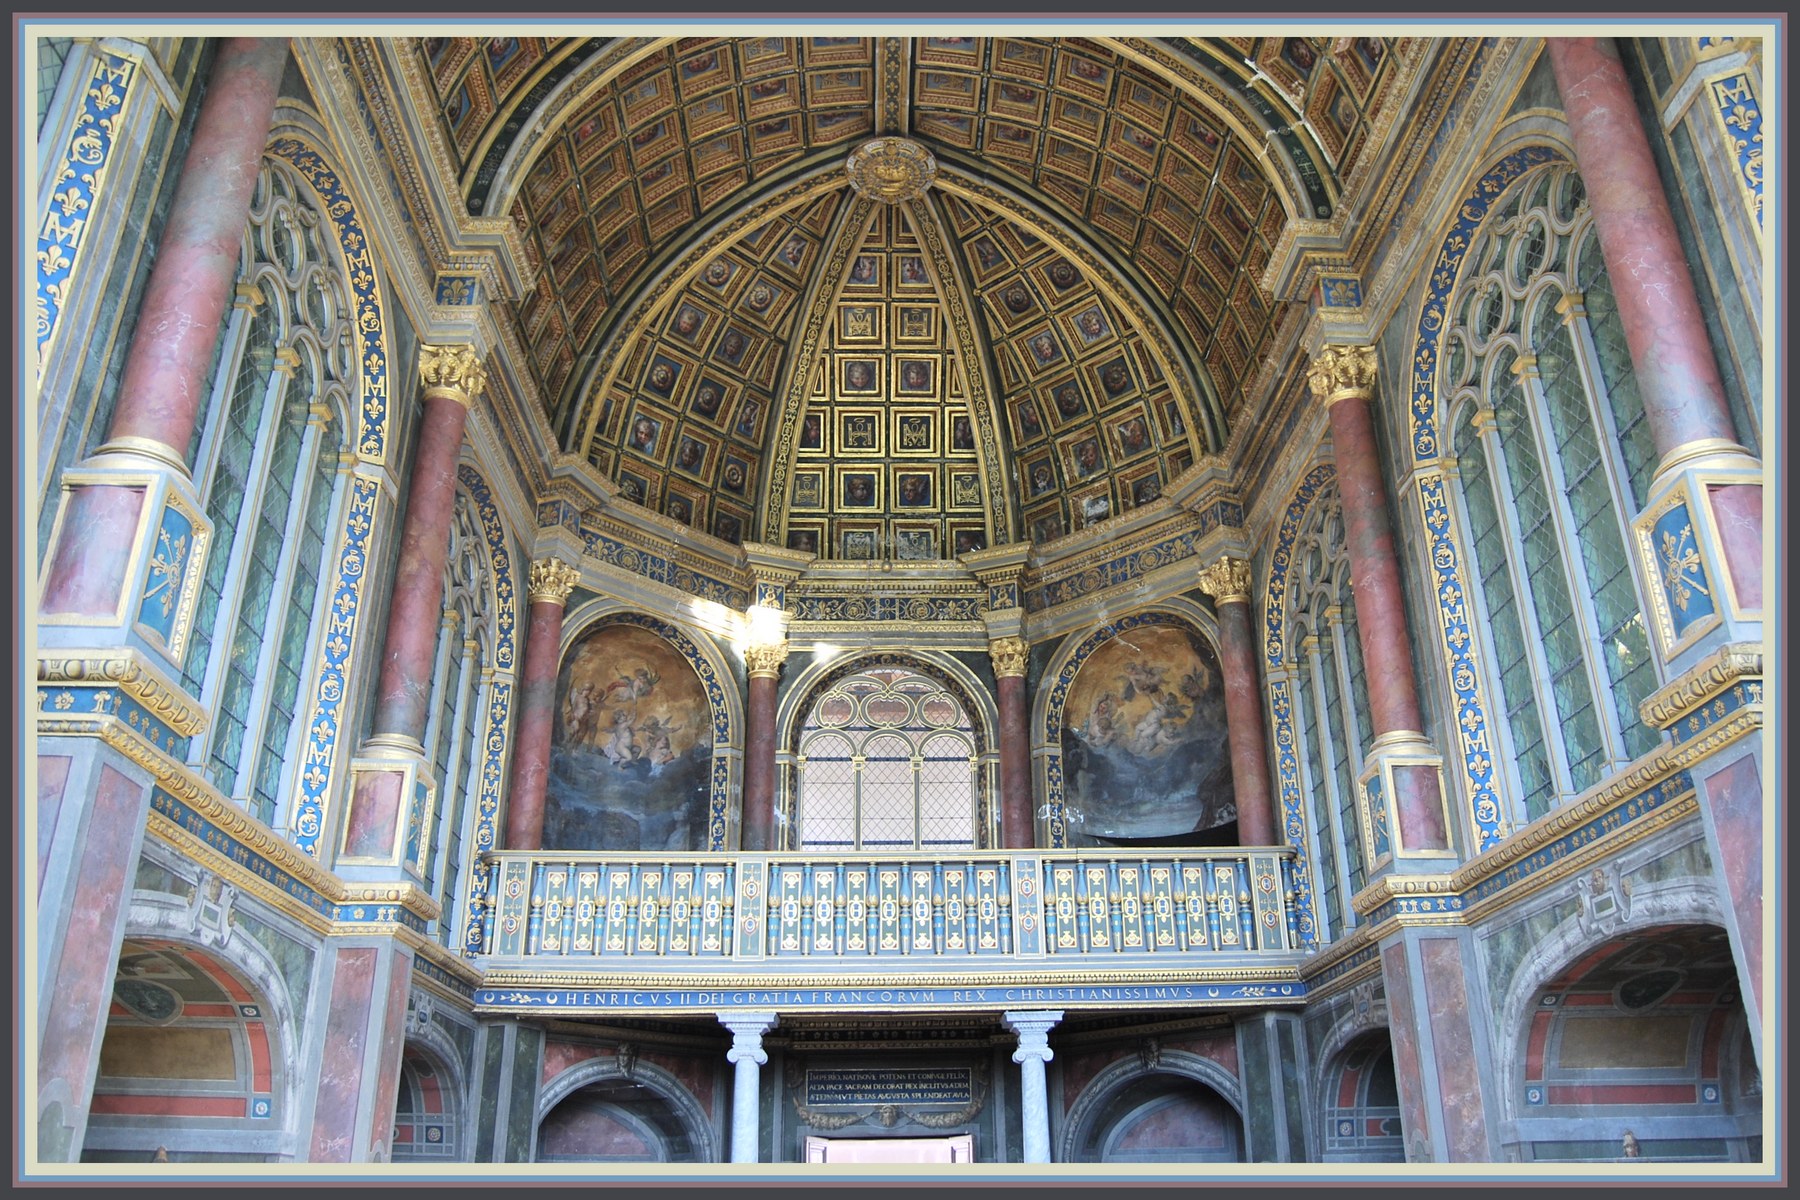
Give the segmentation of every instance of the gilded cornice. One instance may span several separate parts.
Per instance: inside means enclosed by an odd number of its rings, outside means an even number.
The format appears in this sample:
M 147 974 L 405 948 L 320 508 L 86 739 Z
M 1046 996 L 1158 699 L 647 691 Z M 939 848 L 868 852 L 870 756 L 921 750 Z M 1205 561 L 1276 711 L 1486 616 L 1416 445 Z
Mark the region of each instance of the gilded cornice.
M 436 901 L 411 883 L 348 884 L 290 842 L 222 796 L 187 767 L 145 743 L 115 719 L 100 729 L 99 738 L 149 773 L 155 785 L 187 809 L 187 820 L 180 824 L 158 812 L 153 804 L 148 816 L 149 831 L 195 860 L 202 860 L 222 878 L 328 935 L 385 931 L 389 923 L 402 930 L 398 915 L 402 909 L 424 924 L 436 919 L 440 911 Z M 335 921 L 274 884 L 268 877 L 280 873 L 332 906 L 378 911 L 356 914 L 353 922 Z M 213 830 L 207 837 L 186 825 Z M 375 927 L 360 919 L 372 915 Z M 392 911 L 391 923 L 381 910 Z
M 581 990 L 631 989 L 635 990 L 808 989 L 848 990 L 981 987 L 1026 987 L 1237 983 L 1260 984 L 1297 983 L 1301 978 L 1298 952 L 1267 956 L 1269 961 L 1234 967 L 1147 968 L 1122 965 L 1104 970 L 1090 960 L 1079 969 L 1017 970 L 1018 959 L 989 973 L 953 973 L 924 975 L 910 970 L 895 974 L 791 974 L 773 970 L 763 973 L 642 973 L 595 971 L 544 971 L 504 966 L 488 969 L 482 977 L 483 988 L 534 987 Z
M 39 650 L 37 675 L 39 683 L 89 686 L 102 685 L 115 687 L 182 736 L 196 736 L 208 726 L 207 713 L 152 663 L 144 653 L 132 647 L 117 648 Z
M 1646 724 L 1658 729 L 1666 729 L 1713 700 L 1739 679 L 1752 678 L 1760 680 L 1763 674 L 1763 647 L 1756 643 L 1734 643 L 1723 646 L 1644 700 L 1639 707 L 1640 716 Z

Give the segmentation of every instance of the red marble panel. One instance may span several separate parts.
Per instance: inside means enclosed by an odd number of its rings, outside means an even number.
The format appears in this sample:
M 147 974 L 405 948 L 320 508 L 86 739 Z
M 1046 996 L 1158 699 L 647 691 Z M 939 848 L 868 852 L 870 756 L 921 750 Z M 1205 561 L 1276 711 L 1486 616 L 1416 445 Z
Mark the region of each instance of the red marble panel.
M 309 1158 L 315 1162 L 343 1162 L 351 1159 L 364 1067 L 365 1051 L 373 1003 L 374 982 L 378 953 L 374 947 L 346 947 L 338 950 L 333 973 L 329 1016 L 317 1076 L 317 1095 Z
M 1460 942 L 1452 938 L 1421 939 L 1419 946 L 1439 1084 L 1441 1106 L 1450 1156 L 1454 1162 L 1487 1161 L 1491 1156 L 1486 1132 L 1485 1103 L 1481 1082 L 1483 1074 L 1474 1044 L 1471 1013 Z
M 1389 1027 L 1404 1125 L 1409 1142 L 1420 1138 L 1429 1145 L 1431 1127 L 1426 1112 L 1418 1029 L 1415 1019 L 1411 982 L 1407 967 L 1406 947 L 1400 942 L 1382 949 L 1383 976 L 1390 1019 Z
M 600 1056 L 604 1053 L 599 1047 L 549 1040 L 545 1045 L 540 1082 L 547 1083 L 573 1066 Z
M 129 560 L 145 498 L 143 487 L 84 486 L 69 492 L 58 539 L 46 571 L 41 610 L 46 615 L 111 618 L 119 608 L 124 582 L 132 567 Z
M 80 865 L 79 889 L 61 932 L 62 953 L 49 993 L 58 999 L 49 1009 L 41 1036 L 38 1079 L 40 1091 L 59 1079 L 76 1096 L 87 1094 L 95 1069 L 95 1057 L 109 1009 L 119 943 L 120 906 L 129 895 L 129 877 L 135 865 L 147 803 L 147 789 L 112 767 L 101 764 Z
M 345 854 L 352 857 L 386 858 L 393 854 L 400 806 L 402 802 L 401 790 L 405 775 L 399 771 L 369 771 L 356 774 L 347 821 Z
M 1740 608 L 1747 610 L 1760 610 L 1762 606 L 1762 490 L 1759 485 L 1709 486 L 1708 495 L 1719 531 L 1722 555 Z
M 391 1151 L 390 1146 L 385 1154 L 380 1149 L 386 1142 L 393 1128 L 391 1114 L 395 1113 L 403 1053 L 406 1010 L 412 973 L 412 956 L 396 948 L 392 953 L 388 983 L 385 1018 L 380 1033 L 379 1072 L 372 1102 L 375 1118 L 371 1123 L 369 1154 L 372 1161 L 383 1161 Z
M 1736 920 L 1733 932 L 1747 975 L 1742 985 L 1755 999 L 1762 996 L 1763 931 L 1762 926 L 1763 881 L 1762 851 L 1764 832 L 1762 787 L 1758 765 L 1748 753 L 1729 766 L 1705 776 L 1702 788 L 1717 836 L 1715 848 L 1722 861 L 1719 866 Z
M 37 814 L 38 844 L 38 891 L 41 899 L 44 879 L 47 870 L 48 858 L 62 808 L 63 795 L 73 760 L 66 756 L 40 756 L 38 760 L 38 810 Z

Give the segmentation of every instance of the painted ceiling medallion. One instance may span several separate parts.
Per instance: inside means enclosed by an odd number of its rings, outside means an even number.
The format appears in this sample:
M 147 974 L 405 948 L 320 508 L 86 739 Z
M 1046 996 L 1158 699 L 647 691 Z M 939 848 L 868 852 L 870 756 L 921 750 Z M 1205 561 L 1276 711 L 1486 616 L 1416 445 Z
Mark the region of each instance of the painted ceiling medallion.
M 914 200 L 922 196 L 935 178 L 938 165 L 929 150 L 919 143 L 904 138 L 888 137 L 867 141 L 851 152 L 846 161 L 845 168 L 852 187 L 860 195 L 891 204 Z

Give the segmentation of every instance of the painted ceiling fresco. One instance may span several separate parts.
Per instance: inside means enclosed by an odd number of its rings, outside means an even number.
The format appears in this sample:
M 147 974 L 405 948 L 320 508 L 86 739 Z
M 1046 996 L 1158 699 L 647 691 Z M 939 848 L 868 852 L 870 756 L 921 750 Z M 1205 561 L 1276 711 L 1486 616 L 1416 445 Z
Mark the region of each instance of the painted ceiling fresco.
M 534 289 L 510 304 L 560 436 L 618 483 L 625 497 L 726 541 L 814 542 L 825 556 L 932 557 L 1017 538 L 1048 541 L 1155 499 L 1200 455 L 1220 449 L 1283 311 L 1259 283 L 1288 219 L 1329 215 L 1337 178 L 1358 156 L 1395 55 L 1383 39 L 944 39 L 425 39 L 418 44 L 437 89 L 472 211 L 505 208 L 525 233 L 542 269 Z M 821 190 L 819 175 L 874 133 L 899 133 L 932 149 L 940 180 L 925 199 L 849 230 L 850 185 Z M 531 123 L 548 126 L 519 164 L 500 169 L 509 145 Z M 921 219 L 948 244 L 954 267 L 918 250 Z M 824 271 L 868 258 L 880 265 L 874 285 Z M 777 461 L 779 431 L 800 426 L 802 408 L 820 419 Z M 924 284 L 896 278 L 908 256 L 920 262 Z M 776 217 L 730 223 L 754 204 Z

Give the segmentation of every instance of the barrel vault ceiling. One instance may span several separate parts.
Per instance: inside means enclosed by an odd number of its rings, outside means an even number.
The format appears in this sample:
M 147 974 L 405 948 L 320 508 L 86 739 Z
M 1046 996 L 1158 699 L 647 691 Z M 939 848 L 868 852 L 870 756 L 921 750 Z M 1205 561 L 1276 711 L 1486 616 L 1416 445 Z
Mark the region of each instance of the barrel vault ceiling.
M 1282 312 L 1260 283 L 1287 222 L 1328 218 L 1393 73 L 1394 44 L 1379 38 L 1084 39 L 924 38 L 519 39 L 411 38 L 400 47 L 428 75 L 470 214 L 511 216 L 539 269 L 533 288 L 507 306 L 564 449 L 586 456 L 632 501 L 731 543 L 766 540 L 837 558 L 934 558 L 1025 538 L 1041 543 L 1162 497 L 1173 480 L 1224 443 Z M 932 150 L 938 176 L 923 198 L 890 205 L 855 194 L 842 167 L 847 153 L 873 136 L 905 136 Z

